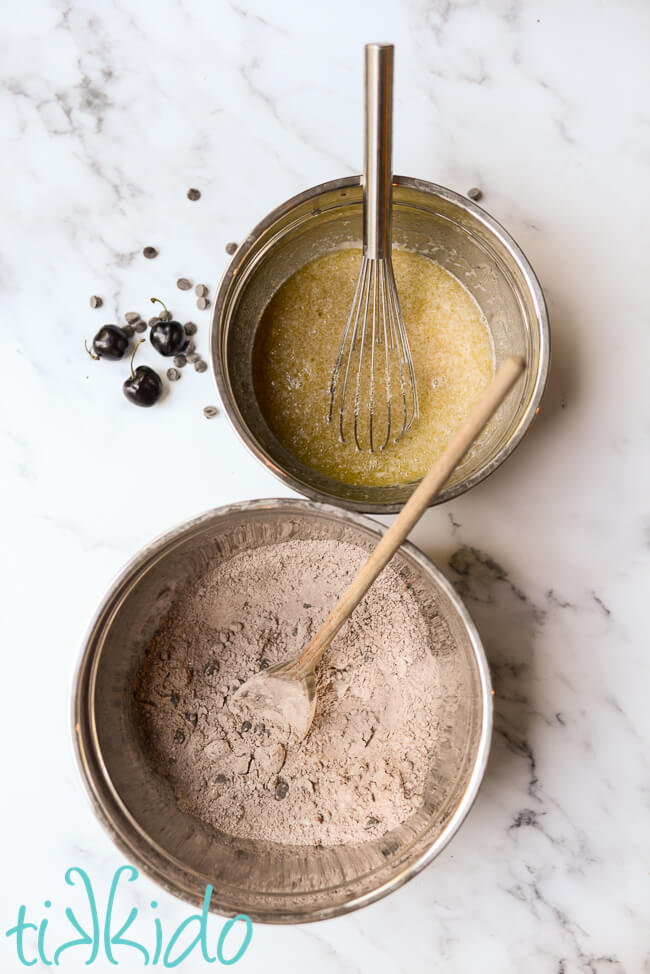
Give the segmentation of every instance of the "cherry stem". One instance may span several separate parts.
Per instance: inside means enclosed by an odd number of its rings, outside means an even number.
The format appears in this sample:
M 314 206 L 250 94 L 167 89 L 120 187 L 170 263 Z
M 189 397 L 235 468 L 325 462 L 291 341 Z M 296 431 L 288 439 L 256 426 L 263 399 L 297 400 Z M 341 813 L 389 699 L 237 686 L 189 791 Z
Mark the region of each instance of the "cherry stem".
M 163 307 L 165 311 L 165 312 L 169 313 L 169 312 L 166 306 L 163 301 L 157 298 L 153 297 L 149 300 L 153 303 L 160 303 Z
M 135 378 L 135 374 L 133 368 L 133 362 L 136 352 L 139 347 L 146 339 L 142 338 L 135 345 L 131 357 L 130 362 L 131 374 L 131 378 Z
M 90 357 L 94 360 L 99 360 L 101 356 L 94 354 L 88 346 L 86 340 L 84 340 L 84 345 L 86 350 Z

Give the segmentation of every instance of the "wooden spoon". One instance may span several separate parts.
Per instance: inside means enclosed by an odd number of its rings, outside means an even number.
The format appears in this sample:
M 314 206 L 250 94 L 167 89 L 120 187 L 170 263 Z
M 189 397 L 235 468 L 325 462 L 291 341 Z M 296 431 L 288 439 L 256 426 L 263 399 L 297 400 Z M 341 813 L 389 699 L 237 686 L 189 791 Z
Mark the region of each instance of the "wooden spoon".
M 230 705 L 254 714 L 256 719 L 266 723 L 279 723 L 300 740 L 306 736 L 312 723 L 316 702 L 316 667 L 338 632 L 397 550 L 513 386 L 523 371 L 525 364 L 521 357 L 508 357 L 491 383 L 471 410 L 447 446 L 418 486 L 319 630 L 298 656 L 271 666 L 252 677 L 237 690 Z

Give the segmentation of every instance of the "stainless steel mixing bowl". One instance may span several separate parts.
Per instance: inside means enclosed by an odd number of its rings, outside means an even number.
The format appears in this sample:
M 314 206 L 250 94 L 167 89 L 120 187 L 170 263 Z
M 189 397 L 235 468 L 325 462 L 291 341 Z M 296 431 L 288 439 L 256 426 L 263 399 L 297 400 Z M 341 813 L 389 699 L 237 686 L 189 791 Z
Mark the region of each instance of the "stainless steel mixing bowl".
M 266 423 L 255 397 L 252 376 L 252 352 L 256 329 L 268 301 L 286 279 L 312 259 L 362 239 L 362 191 L 359 177 L 350 177 L 312 187 L 275 209 L 250 233 L 233 256 L 216 293 L 211 326 L 211 358 L 214 375 L 226 412 L 246 446 L 275 474 L 297 492 L 311 498 L 370 513 L 392 513 L 398 511 L 413 490 L 414 484 L 369 487 L 345 484 L 306 467 L 281 444 Z M 393 199 L 393 243 L 431 257 L 456 276 L 476 299 L 485 316 L 493 338 L 497 366 L 510 354 L 523 355 L 527 362 L 525 377 L 504 403 L 481 443 L 466 456 L 434 503 L 442 503 L 474 486 L 496 469 L 519 443 L 537 411 L 547 378 L 550 348 L 548 317 L 542 290 L 528 261 L 516 243 L 497 222 L 473 202 L 444 187 L 421 180 L 395 176 Z
M 213 884 L 212 910 L 227 915 L 246 913 L 256 922 L 294 923 L 330 917 L 359 908 L 398 888 L 432 860 L 456 832 L 476 796 L 488 756 L 492 717 L 492 701 L 488 669 L 478 634 L 463 604 L 446 579 L 416 547 L 406 543 L 391 563 L 413 590 L 429 626 L 432 647 L 444 686 L 440 715 L 440 730 L 428 775 L 423 805 L 410 819 L 381 838 L 361 844 L 319 848 L 244 840 L 224 834 L 179 811 L 168 782 L 153 771 L 142 743 L 134 714 L 133 681 L 144 649 L 176 595 L 189 580 L 224 559 L 251 548 L 289 539 L 339 539 L 371 549 L 385 528 L 358 515 L 307 501 L 262 500 L 221 508 L 184 523 L 147 546 L 121 571 L 100 604 L 85 638 L 73 690 L 73 727 L 79 767 L 98 816 L 128 858 L 168 891 L 200 905 L 207 884 Z M 448 627 L 456 648 L 442 653 L 436 633 Z

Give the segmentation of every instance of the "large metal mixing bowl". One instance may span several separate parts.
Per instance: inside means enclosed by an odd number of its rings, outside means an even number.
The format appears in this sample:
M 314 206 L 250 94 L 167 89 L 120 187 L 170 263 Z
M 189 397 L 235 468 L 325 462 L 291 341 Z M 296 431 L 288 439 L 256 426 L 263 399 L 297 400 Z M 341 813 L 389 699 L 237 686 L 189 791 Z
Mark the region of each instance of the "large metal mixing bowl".
M 216 381 L 226 412 L 245 445 L 279 478 L 296 491 L 310 498 L 369 513 L 394 513 L 404 504 L 415 485 L 355 486 L 327 477 L 305 466 L 282 445 L 266 423 L 254 394 L 252 356 L 256 328 L 270 299 L 287 278 L 314 258 L 362 240 L 362 190 L 359 177 L 350 177 L 315 186 L 282 204 L 253 229 L 233 256 L 216 293 L 211 326 L 211 360 Z M 508 354 L 524 355 L 527 365 L 524 378 L 504 403 L 479 445 L 470 450 L 434 503 L 442 503 L 481 482 L 507 458 L 526 432 L 538 408 L 548 374 L 550 347 L 548 318 L 543 294 L 533 270 L 517 244 L 495 220 L 472 201 L 444 187 L 421 180 L 395 176 L 393 196 L 393 242 L 434 259 L 458 278 L 480 305 L 492 334 L 497 368 Z
M 215 887 L 210 908 L 225 916 L 246 913 L 256 922 L 293 923 L 335 916 L 368 904 L 400 886 L 433 860 L 455 833 L 474 801 L 486 764 L 491 735 L 492 701 L 488 669 L 478 634 L 462 602 L 444 577 L 416 547 L 406 543 L 391 563 L 416 596 L 430 630 L 430 645 L 441 677 L 440 729 L 428 772 L 423 804 L 407 821 L 377 840 L 333 847 L 314 847 L 245 840 L 227 835 L 178 810 L 169 782 L 153 770 L 137 725 L 133 697 L 133 682 L 143 651 L 175 597 L 189 580 L 240 551 L 289 539 L 338 539 L 371 549 L 385 528 L 356 514 L 307 501 L 260 500 L 218 509 L 186 522 L 148 545 L 125 566 L 102 600 L 85 638 L 73 690 L 74 740 L 81 773 L 99 818 L 128 858 L 168 891 L 200 905 L 207 883 Z M 449 630 L 454 640 L 436 638 L 442 627 Z M 440 649 L 453 643 L 453 651 Z

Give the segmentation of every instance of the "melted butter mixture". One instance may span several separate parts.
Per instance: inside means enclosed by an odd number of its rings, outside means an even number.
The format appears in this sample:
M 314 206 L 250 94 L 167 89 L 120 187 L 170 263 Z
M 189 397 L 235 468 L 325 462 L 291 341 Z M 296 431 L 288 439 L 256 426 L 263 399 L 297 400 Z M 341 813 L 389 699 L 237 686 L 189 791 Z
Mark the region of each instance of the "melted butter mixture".
M 405 250 L 393 251 L 393 262 L 398 292 L 414 364 L 421 417 L 397 443 L 391 441 L 382 452 L 357 451 L 352 438 L 341 444 L 337 422 L 328 423 L 331 375 L 349 312 L 360 267 L 361 250 L 345 249 L 320 257 L 300 269 L 281 286 L 265 310 L 257 332 L 253 356 L 253 371 L 256 394 L 267 423 L 284 446 L 306 465 L 337 480 L 361 485 L 393 485 L 418 480 L 429 469 L 494 374 L 494 354 L 488 327 L 476 301 L 454 276 L 427 257 Z

